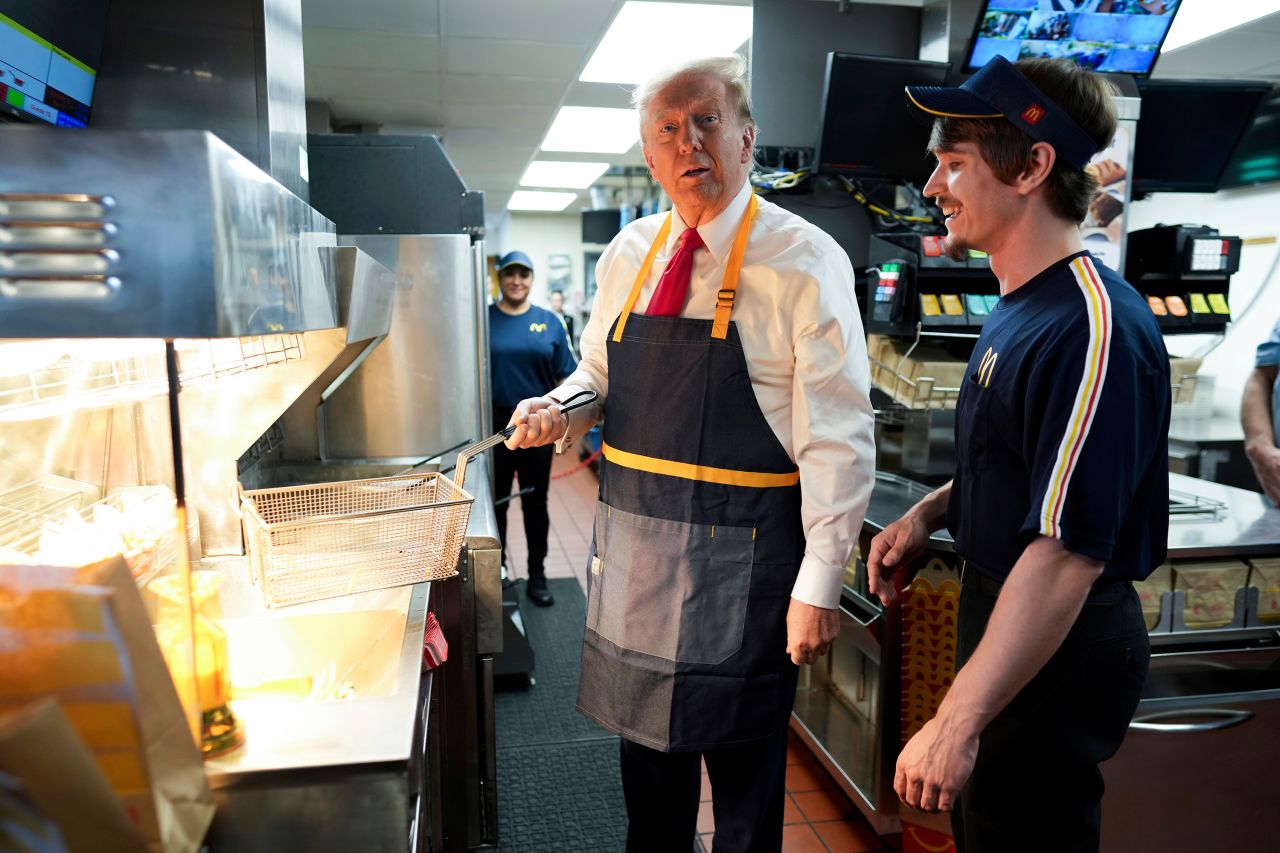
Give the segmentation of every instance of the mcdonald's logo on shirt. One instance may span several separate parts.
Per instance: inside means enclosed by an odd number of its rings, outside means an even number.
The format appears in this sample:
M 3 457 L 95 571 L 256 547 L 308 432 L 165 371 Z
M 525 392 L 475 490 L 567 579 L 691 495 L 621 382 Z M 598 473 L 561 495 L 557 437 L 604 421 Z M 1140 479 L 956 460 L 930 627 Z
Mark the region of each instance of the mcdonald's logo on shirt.
M 989 347 L 981 360 L 979 369 L 976 378 L 978 384 L 984 387 L 989 387 L 991 376 L 998 358 L 998 353 Z
M 539 333 L 544 333 L 547 329 L 547 323 L 539 323 L 535 322 L 530 324 L 529 329 L 530 332 Z

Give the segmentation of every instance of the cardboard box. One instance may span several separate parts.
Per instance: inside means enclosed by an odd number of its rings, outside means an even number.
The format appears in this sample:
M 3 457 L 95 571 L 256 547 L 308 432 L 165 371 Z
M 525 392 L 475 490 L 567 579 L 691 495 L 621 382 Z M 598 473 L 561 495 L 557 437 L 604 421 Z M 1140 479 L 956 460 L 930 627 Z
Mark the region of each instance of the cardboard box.
M 1248 585 L 1258 589 L 1259 599 L 1257 617 L 1263 623 L 1280 623 L 1280 559 L 1256 559 L 1251 561 L 1252 569 Z
M 1144 616 L 1149 630 L 1155 628 L 1159 620 L 1162 598 L 1163 594 L 1172 590 L 1173 578 L 1171 565 L 1167 563 L 1156 568 L 1146 580 L 1135 582 L 1134 586 L 1139 596 Z
M 1235 619 L 1236 592 L 1246 585 L 1249 569 L 1246 564 L 1238 561 L 1221 561 L 1175 565 L 1173 569 L 1175 590 L 1183 590 L 1186 598 L 1183 616 L 1185 624 L 1192 629 L 1220 628 L 1228 625 Z

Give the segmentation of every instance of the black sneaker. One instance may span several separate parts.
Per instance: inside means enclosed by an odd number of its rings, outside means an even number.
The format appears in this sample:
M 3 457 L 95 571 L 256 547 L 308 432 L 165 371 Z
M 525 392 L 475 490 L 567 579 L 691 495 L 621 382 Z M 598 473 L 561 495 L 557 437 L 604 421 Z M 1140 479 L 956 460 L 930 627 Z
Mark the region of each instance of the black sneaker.
M 536 606 L 545 607 L 554 605 L 554 598 L 549 591 L 547 579 L 544 575 L 534 575 L 528 579 L 526 587 L 526 595 Z

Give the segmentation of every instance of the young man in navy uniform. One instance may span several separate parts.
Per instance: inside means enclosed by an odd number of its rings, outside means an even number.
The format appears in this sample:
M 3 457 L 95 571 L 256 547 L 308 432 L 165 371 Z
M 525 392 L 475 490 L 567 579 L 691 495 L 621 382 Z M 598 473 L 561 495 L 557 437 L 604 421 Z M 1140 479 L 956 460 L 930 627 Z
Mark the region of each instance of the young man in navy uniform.
M 910 105 L 935 117 L 930 147 L 939 163 L 924 190 L 945 213 L 949 251 L 986 250 L 1002 294 L 973 352 L 957 406 L 955 477 L 874 538 L 868 559 L 871 588 L 887 606 L 895 598 L 894 575 L 922 550 L 930 531 L 948 526 L 963 562 L 956 677 L 936 716 L 902 749 L 894 786 L 904 803 L 927 812 L 949 812 L 960 853 L 1003 851 L 1098 851 L 1103 784 L 1098 765 L 1117 751 L 1137 705 L 1151 652 L 1133 581 L 1144 578 L 1164 559 L 1167 539 L 1167 438 L 1170 398 L 1167 352 L 1152 314 L 1136 290 L 1084 250 L 1078 228 L 1097 185 L 1084 167 L 1115 133 L 1112 88 L 1103 79 L 1063 60 L 1008 61 L 997 57 L 959 88 L 907 87 Z

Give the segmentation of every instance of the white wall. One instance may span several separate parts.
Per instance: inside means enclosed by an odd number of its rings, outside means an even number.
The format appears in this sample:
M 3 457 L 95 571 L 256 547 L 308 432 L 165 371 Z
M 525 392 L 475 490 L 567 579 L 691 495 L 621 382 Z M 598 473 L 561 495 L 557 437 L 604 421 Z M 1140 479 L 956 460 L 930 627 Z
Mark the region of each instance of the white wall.
M 1280 318 L 1280 273 L 1275 265 L 1280 253 L 1280 184 L 1223 191 L 1213 194 L 1156 193 L 1146 200 L 1134 203 L 1130 215 L 1131 231 L 1160 224 L 1200 224 L 1217 228 L 1222 235 L 1246 238 L 1273 238 L 1271 243 L 1243 246 L 1240 270 L 1231 280 L 1229 297 L 1233 319 L 1223 340 L 1205 357 L 1200 373 L 1214 378 L 1214 418 L 1237 420 L 1244 380 L 1253 366 L 1255 349 Z M 1172 336 L 1166 339 L 1174 355 L 1194 355 L 1212 345 L 1218 339 L 1208 336 Z

